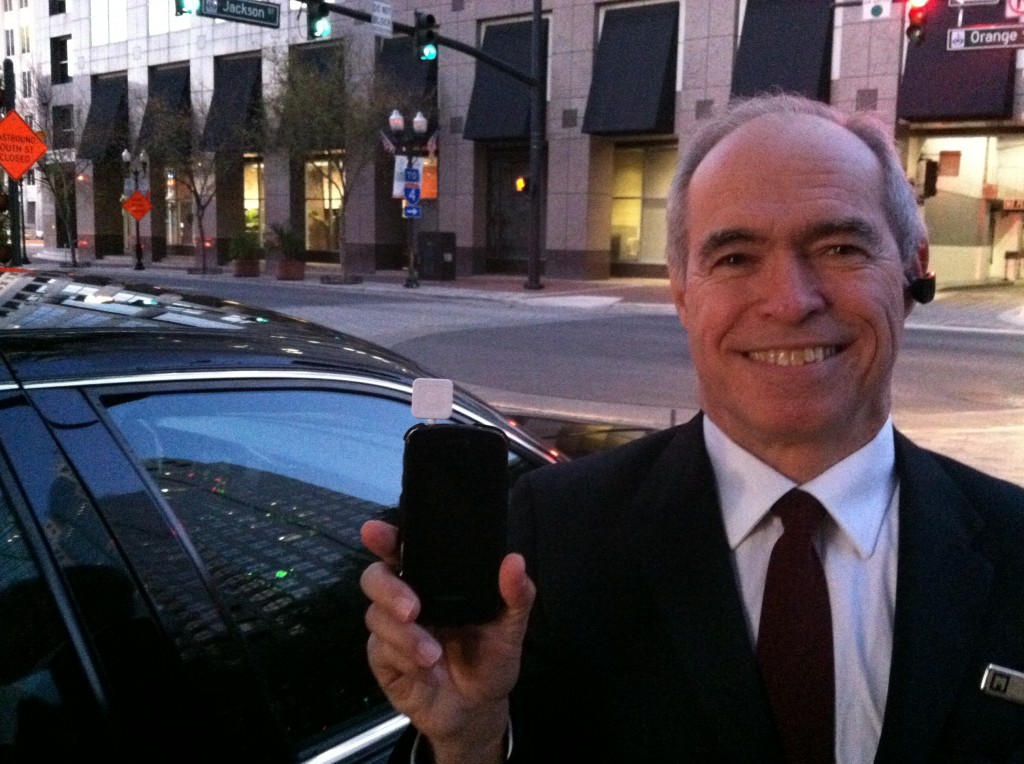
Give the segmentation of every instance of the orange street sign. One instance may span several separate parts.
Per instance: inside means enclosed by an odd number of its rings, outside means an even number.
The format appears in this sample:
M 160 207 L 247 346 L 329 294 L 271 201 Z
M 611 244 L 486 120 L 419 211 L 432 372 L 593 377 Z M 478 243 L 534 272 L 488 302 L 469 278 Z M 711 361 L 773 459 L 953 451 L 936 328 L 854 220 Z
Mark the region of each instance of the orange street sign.
M 16 111 L 12 110 L 0 121 L 0 164 L 10 177 L 17 181 L 49 150 L 46 145 L 27 124 Z
M 148 197 L 138 190 L 137 190 L 123 202 L 123 208 L 137 220 L 140 220 L 151 211 L 152 205 Z

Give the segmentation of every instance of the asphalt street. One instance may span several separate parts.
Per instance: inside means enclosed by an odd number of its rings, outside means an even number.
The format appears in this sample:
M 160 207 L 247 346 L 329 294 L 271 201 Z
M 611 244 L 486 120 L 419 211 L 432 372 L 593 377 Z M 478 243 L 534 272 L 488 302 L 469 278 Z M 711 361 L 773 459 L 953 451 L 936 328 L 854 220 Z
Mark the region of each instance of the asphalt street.
M 617 279 L 605 281 L 544 280 L 542 290 L 525 290 L 522 276 L 473 276 L 446 282 L 421 282 L 418 289 L 404 288 L 405 272 L 377 272 L 355 284 L 324 286 L 320 278 L 334 267 L 314 264 L 302 282 L 278 281 L 267 275 L 254 279 L 236 279 L 228 269 L 216 274 L 189 274 L 191 262 L 181 260 L 151 264 L 146 272 L 133 272 L 130 257 L 108 257 L 90 265 L 90 270 L 116 273 L 127 282 L 136 277 L 179 288 L 216 284 L 216 294 L 239 299 L 263 289 L 273 294 L 273 308 L 368 338 L 405 354 L 443 374 L 472 382 L 466 385 L 498 409 L 515 416 L 604 422 L 633 427 L 663 427 L 689 417 L 696 408 L 692 375 L 687 359 L 665 279 Z M 909 321 L 905 355 L 955 334 L 970 334 L 972 342 L 992 342 L 1021 355 L 1021 382 L 1009 396 L 1001 389 L 998 400 L 984 398 L 967 401 L 956 411 L 933 409 L 926 390 L 896 390 L 893 416 L 900 429 L 923 444 L 1024 486 L 1024 282 L 1015 283 L 941 291 L 933 303 L 916 307 Z M 581 375 L 571 340 L 573 322 L 589 321 L 590 335 L 601 336 L 600 380 Z M 66 253 L 30 249 L 31 267 L 66 265 Z M 956 369 L 935 369 L 934 395 L 955 393 Z M 501 364 L 489 365 L 472 356 L 474 347 L 508 356 Z M 638 342 L 636 338 L 670 336 L 665 342 Z M 615 400 L 607 400 L 606 390 L 620 391 Z M 961 365 L 969 369 L 975 361 L 965 357 Z M 636 368 L 643 368 L 643 380 L 636 379 Z M 534 358 L 546 359 L 542 370 Z M 985 369 L 971 369 L 984 377 Z

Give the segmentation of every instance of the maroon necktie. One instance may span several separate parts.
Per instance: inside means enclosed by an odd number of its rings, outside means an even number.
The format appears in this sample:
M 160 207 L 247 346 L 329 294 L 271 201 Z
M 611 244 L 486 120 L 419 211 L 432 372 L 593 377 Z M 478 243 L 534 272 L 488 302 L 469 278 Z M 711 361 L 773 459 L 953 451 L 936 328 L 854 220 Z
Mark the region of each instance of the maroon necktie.
M 783 496 L 771 509 L 784 523 L 784 532 L 774 546 L 769 562 L 758 632 L 757 657 L 788 764 L 820 764 L 834 761 L 834 718 L 835 688 L 831 614 L 828 591 L 821 561 L 813 544 L 814 535 L 826 511 L 813 496 L 794 488 Z

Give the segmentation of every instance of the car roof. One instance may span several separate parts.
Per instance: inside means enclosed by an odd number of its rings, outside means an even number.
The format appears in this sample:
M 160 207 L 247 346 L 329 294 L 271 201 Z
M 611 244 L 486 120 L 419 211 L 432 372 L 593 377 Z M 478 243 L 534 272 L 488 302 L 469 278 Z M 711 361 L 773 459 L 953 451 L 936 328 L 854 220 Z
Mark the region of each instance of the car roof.
M 0 382 L 12 372 L 22 384 L 112 375 L 244 369 L 327 371 L 343 373 L 363 372 L 379 378 L 405 380 L 432 375 L 406 358 L 365 340 L 293 317 L 229 300 L 78 272 L 0 269 L 0 352 L 10 369 L 0 368 Z

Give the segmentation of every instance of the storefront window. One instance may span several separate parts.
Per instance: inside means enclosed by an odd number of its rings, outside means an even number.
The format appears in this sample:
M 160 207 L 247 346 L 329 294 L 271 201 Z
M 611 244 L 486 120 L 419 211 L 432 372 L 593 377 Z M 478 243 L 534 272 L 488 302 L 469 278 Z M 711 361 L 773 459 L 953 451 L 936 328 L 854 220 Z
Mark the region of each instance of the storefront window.
M 265 223 L 264 165 L 261 157 L 247 156 L 244 162 L 244 192 L 243 196 L 244 210 L 244 231 L 256 233 L 261 242 L 264 236 Z
M 166 234 L 168 246 L 181 245 L 191 245 L 193 241 L 193 235 L 192 231 L 194 218 L 192 202 L 192 198 L 185 185 L 177 181 L 173 172 L 168 170 L 166 174 Z
M 333 251 L 337 249 L 338 241 L 338 225 L 342 208 L 342 173 L 340 157 L 334 155 L 307 162 L 305 169 L 306 227 L 306 247 L 310 250 Z
M 677 156 L 675 145 L 650 147 L 620 147 L 615 150 L 610 245 L 613 263 L 638 264 L 663 264 L 666 238 L 665 215 L 667 194 Z

